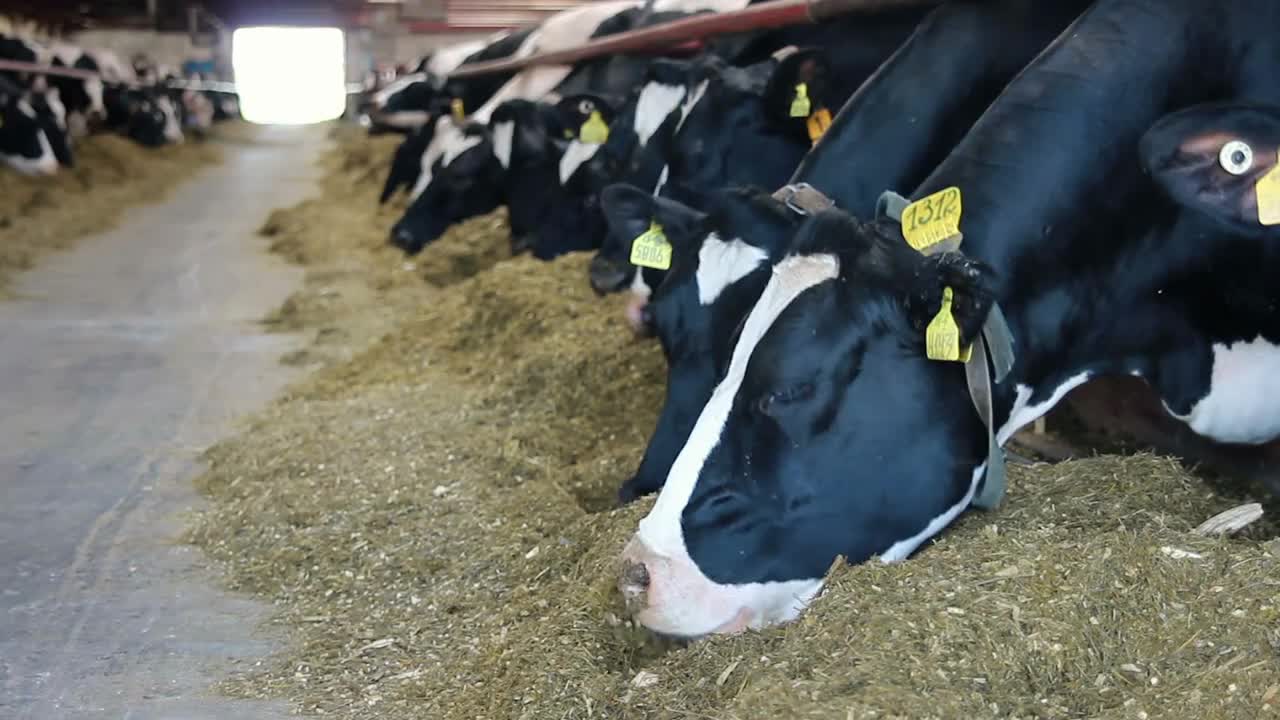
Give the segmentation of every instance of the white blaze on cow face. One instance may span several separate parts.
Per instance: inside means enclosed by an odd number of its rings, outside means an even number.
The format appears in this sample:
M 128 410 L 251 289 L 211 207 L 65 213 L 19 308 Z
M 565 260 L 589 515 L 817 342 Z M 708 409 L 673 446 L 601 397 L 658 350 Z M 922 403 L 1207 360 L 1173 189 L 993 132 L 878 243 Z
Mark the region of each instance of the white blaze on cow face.
M 667 85 L 652 80 L 644 86 L 637 101 L 633 125 L 640 147 L 644 147 L 663 122 L 679 105 L 686 93 L 686 88 L 682 85 Z
M 182 143 L 184 140 L 181 123 L 178 117 L 177 112 L 171 98 L 166 95 L 161 95 L 156 101 L 157 106 L 159 107 L 165 119 L 164 130 L 164 136 L 166 140 L 171 143 Z
M 755 347 L 783 311 L 803 292 L 837 277 L 840 262 L 832 255 L 789 256 L 777 264 L 761 297 L 748 315 L 732 355 L 729 369 L 698 418 L 686 444 L 679 453 L 651 512 L 640 522 L 638 531 L 624 553 L 624 560 L 646 563 L 649 579 L 645 606 L 635 615 L 641 624 L 658 632 L 683 636 L 697 636 L 749 627 L 758 628 L 796 618 L 821 588 L 822 579 L 731 585 L 718 584 L 705 576 L 689 555 L 680 520 L 709 455 L 719 442 Z
M 461 154 L 478 145 L 482 142 L 483 138 L 478 135 L 464 135 L 459 142 L 450 144 L 445 147 L 442 159 L 442 165 L 447 167 L 455 161 Z
M 680 117 L 674 132 L 678 133 L 689 115 L 706 93 L 709 84 L 709 80 L 703 80 L 698 84 L 681 105 L 680 110 Z M 654 188 L 653 194 L 658 195 L 668 182 L 670 170 L 669 164 L 664 164 Z
M 55 119 L 55 122 L 58 128 L 65 132 L 68 130 L 67 121 L 67 112 L 65 106 L 62 101 L 60 91 L 56 88 L 49 88 L 45 90 L 45 99 L 48 106 Z
M 372 101 L 373 107 L 377 109 L 384 107 L 391 97 L 397 93 L 402 91 L 415 82 L 427 81 L 428 77 L 425 73 L 415 73 L 399 78 L 374 94 Z
M 494 38 L 451 45 L 434 51 L 426 66 L 427 73 L 441 78 L 451 73 L 468 57 L 474 54 L 493 42 L 497 42 L 502 37 L 492 37 Z M 500 35 L 505 36 L 507 32 Z
M 1173 415 L 1188 424 L 1196 433 L 1223 443 L 1252 444 L 1266 443 L 1280 436 L 1280 347 L 1260 337 L 1250 342 L 1218 343 L 1213 344 L 1213 360 L 1209 389 L 1206 395 L 1195 404 L 1187 416 Z
M 436 120 L 436 126 L 433 137 L 422 156 L 421 163 L 421 171 L 419 178 L 410 195 L 411 200 L 416 200 L 431 183 L 434 164 L 445 152 L 446 147 L 460 143 L 465 137 L 462 131 L 453 121 L 451 117 L 443 116 Z
M 38 130 L 37 135 L 39 154 L 35 157 L 26 157 L 15 155 L 4 156 L 4 161 L 21 174 L 50 176 L 56 174 L 59 168 L 59 164 L 44 130 Z M 24 99 L 17 102 L 18 110 L 30 118 L 35 119 L 37 115 L 29 101 Z
M 493 124 L 493 146 L 495 155 L 504 169 L 509 168 L 511 160 L 515 125 L 514 121 L 509 120 Z
M 695 278 L 697 283 L 700 304 L 704 306 L 712 304 L 726 288 L 753 271 L 768 259 L 768 255 L 762 249 L 748 244 L 736 238 L 725 243 L 715 232 L 708 235 L 699 251 L 699 263 Z
M 594 157 L 602 145 L 584 143 L 578 140 L 574 140 L 568 146 L 559 163 L 559 177 L 562 185 L 566 184 L 580 166 Z

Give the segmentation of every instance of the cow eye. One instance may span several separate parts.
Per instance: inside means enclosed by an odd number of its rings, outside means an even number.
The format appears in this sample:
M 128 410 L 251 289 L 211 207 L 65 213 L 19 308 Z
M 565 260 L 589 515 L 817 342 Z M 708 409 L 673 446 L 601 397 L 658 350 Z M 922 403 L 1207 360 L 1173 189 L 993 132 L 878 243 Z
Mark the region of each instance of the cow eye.
M 594 104 L 590 100 L 584 99 L 579 102 L 578 109 L 581 114 L 588 115 L 594 110 Z
M 1253 165 L 1253 153 L 1251 147 L 1246 143 L 1238 140 L 1234 140 L 1225 144 L 1220 152 L 1219 161 L 1224 170 L 1233 175 L 1241 175 L 1249 171 Z
M 801 382 L 779 391 L 770 393 L 760 398 L 757 404 L 757 409 L 761 414 L 770 415 L 782 407 L 809 399 L 814 393 L 814 385 L 809 382 Z

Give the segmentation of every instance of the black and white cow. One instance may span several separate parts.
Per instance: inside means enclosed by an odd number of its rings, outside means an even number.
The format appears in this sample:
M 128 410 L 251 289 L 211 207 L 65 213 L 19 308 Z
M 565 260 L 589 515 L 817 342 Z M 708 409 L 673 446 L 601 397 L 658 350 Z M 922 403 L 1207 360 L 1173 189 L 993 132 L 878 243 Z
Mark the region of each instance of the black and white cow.
M 53 175 L 58 171 L 59 159 L 49 138 L 48 132 L 57 128 L 50 128 L 50 113 L 38 112 L 33 105 L 30 92 L 4 77 L 0 77 L 0 159 L 9 167 L 26 175 Z
M 469 196 L 458 198 L 461 188 L 434 181 L 440 168 L 468 154 L 483 155 L 487 160 L 467 159 L 468 167 L 481 168 L 492 178 L 485 164 L 491 160 L 496 163 L 492 144 L 480 133 L 465 131 L 450 116 L 437 119 L 434 135 L 422 160 L 422 171 L 411 195 L 415 201 L 392 230 L 391 242 L 412 255 L 435 239 L 452 223 L 495 209 L 496 187 L 485 193 L 475 179 L 466 182 Z M 487 125 L 498 104 L 511 99 L 538 100 L 551 93 L 570 94 L 591 90 L 613 92 L 632 83 L 644 66 L 635 62 L 620 64 L 616 58 L 594 60 L 577 67 L 560 65 L 533 67 L 517 74 L 467 119 L 469 123 Z M 612 0 L 587 4 L 560 12 L 544 21 L 513 56 L 520 57 L 539 51 L 548 51 L 576 46 L 590 38 L 623 31 L 640 21 L 657 22 L 652 14 L 631 12 L 644 5 L 636 0 Z M 659 0 L 651 5 L 656 13 L 735 9 L 745 5 L 747 0 Z M 461 216 L 444 215 L 445 208 L 467 212 Z M 582 87 L 593 81 L 603 83 L 604 87 Z M 448 177 L 457 178 L 460 174 L 453 172 Z
M 816 596 L 831 560 L 903 560 L 967 509 L 985 481 L 988 432 L 973 408 L 961 364 L 926 359 L 924 332 L 951 287 L 962 344 L 974 341 L 995 300 L 1009 322 L 1015 360 L 1011 374 L 993 386 L 994 428 L 1001 444 L 1089 378 L 1117 373 L 1145 378 L 1192 429 L 1222 442 L 1258 443 L 1280 435 L 1275 368 L 1280 364 L 1280 320 L 1272 278 L 1280 269 L 1272 191 L 1280 146 L 1280 85 L 1275 80 L 1280 7 L 1263 0 L 1170 0 L 1157 6 L 1134 0 L 1099 0 L 1012 83 L 913 197 L 956 186 L 963 194 L 963 253 L 920 254 L 903 241 L 901 226 L 887 218 L 861 222 L 833 209 L 807 219 L 786 257 L 778 263 L 733 343 L 727 371 L 701 412 L 655 504 L 624 551 L 621 589 L 646 627 L 683 637 L 735 631 L 794 619 Z
M 843 106 L 827 132 L 801 164 L 790 182 L 810 184 L 855 217 L 872 217 L 877 197 L 885 188 L 914 187 L 940 162 L 1015 74 L 1060 33 L 1091 0 L 1078 0 L 1046 8 L 1032 0 L 1002 0 L 984 3 L 949 3 L 931 13 L 897 52 Z M 665 403 L 636 474 L 623 485 L 618 496 L 623 503 L 659 489 L 726 367 L 732 334 L 763 291 L 772 264 L 782 259 L 803 217 L 769 194 L 748 192 L 713 193 L 704 199 L 687 188 L 674 186 L 662 197 L 631 186 L 621 185 L 608 188 L 601 199 L 614 237 L 637 237 L 654 220 L 662 226 L 674 252 L 672 267 L 633 322 L 659 338 L 669 369 Z M 932 77 L 930 72 L 958 56 L 967 61 Z M 692 201 L 693 208 L 673 199 L 673 195 Z
M 384 205 L 400 188 L 409 189 L 415 198 L 421 194 L 419 183 L 424 167 L 430 168 L 425 159 L 429 152 L 440 152 L 438 142 L 434 149 L 432 145 L 438 127 L 455 126 L 450 117 L 455 99 L 464 113 L 466 108 L 484 104 L 504 83 L 510 80 L 511 74 L 500 73 L 469 79 L 448 79 L 445 74 L 462 65 L 505 58 L 520 50 L 537 27 L 529 27 L 510 33 L 501 33 L 491 37 L 478 50 L 474 42 L 459 44 L 436 52 L 427 61 L 423 74 L 432 89 L 429 95 L 405 99 L 397 113 L 426 113 L 425 119 L 420 115 L 404 115 L 403 120 L 423 120 L 397 148 L 380 200 Z
M 799 28 L 785 36 L 816 41 L 797 51 L 772 47 L 774 55 L 745 69 L 714 64 L 691 70 L 676 118 L 662 125 L 631 163 L 632 172 L 614 179 L 661 193 L 669 183 L 711 190 L 739 183 L 772 188 L 785 182 L 812 144 L 808 128 L 811 114 L 823 110 L 834 113 L 863 81 L 872 75 L 914 30 L 923 16 L 919 9 Z M 631 288 L 636 296 L 628 311 L 633 320 L 647 297 L 661 281 L 661 271 L 650 269 L 642 271 L 629 263 L 630 237 L 604 236 L 591 267 L 590 280 L 597 293 L 609 293 Z M 801 82 L 807 87 L 809 111 L 793 117 L 791 109 Z M 766 37 L 783 37 L 771 31 Z

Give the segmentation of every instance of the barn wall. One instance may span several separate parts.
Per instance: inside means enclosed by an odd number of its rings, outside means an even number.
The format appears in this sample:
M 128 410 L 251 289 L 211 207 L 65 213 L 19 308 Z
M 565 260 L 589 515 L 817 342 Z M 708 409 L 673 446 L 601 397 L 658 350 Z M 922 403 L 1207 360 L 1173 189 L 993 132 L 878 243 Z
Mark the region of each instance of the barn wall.
M 229 35 L 224 36 L 219 46 L 212 48 L 196 47 L 188 33 L 166 33 L 138 30 L 92 30 L 76 34 L 69 39 L 73 43 L 89 48 L 107 49 L 115 52 L 127 63 L 135 53 L 144 53 L 160 64 L 169 66 L 180 71 L 183 63 L 189 60 L 205 61 L 212 58 L 228 79 L 231 73 L 231 39 Z
M 490 36 L 493 32 L 466 33 L 412 34 L 401 32 L 369 30 L 356 30 L 347 33 L 347 73 L 349 82 L 358 82 L 366 72 L 372 71 L 379 66 L 399 64 L 413 65 L 421 57 L 436 48 Z

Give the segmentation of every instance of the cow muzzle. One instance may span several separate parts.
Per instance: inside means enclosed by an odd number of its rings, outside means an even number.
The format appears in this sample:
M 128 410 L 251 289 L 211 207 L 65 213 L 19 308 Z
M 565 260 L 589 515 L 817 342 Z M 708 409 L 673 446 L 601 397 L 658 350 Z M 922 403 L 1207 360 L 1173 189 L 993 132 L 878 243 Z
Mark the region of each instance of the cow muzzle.
M 620 265 L 598 253 L 592 260 L 589 267 L 589 278 L 592 289 L 600 296 L 618 292 L 628 287 L 634 268 L 628 264 Z
M 689 561 L 666 557 L 653 552 L 639 537 L 634 537 L 623 550 L 618 586 L 628 613 L 641 625 L 660 634 L 689 638 L 713 634 L 734 634 L 751 627 L 756 614 L 751 608 L 738 604 L 734 592 L 711 584 Z

